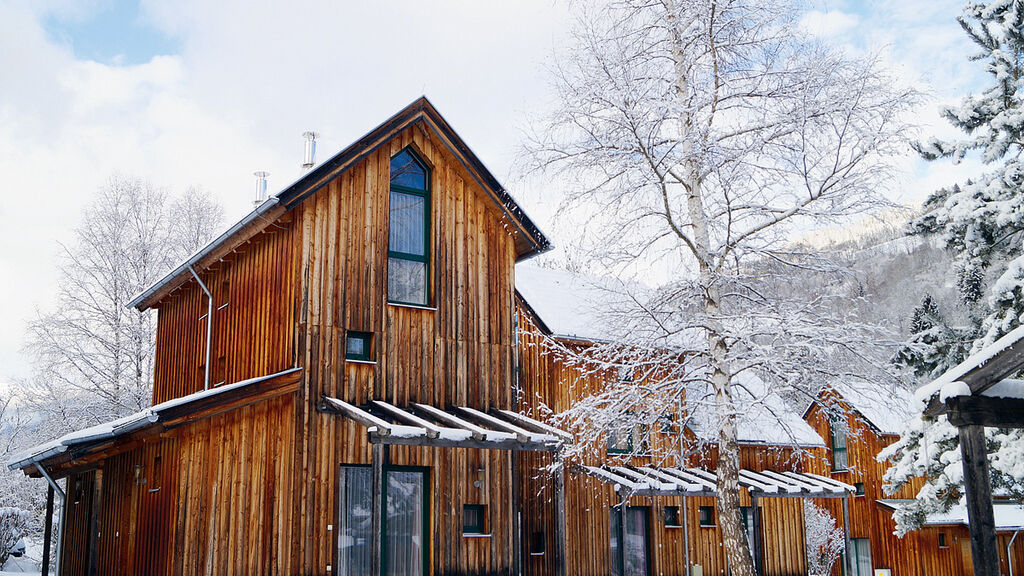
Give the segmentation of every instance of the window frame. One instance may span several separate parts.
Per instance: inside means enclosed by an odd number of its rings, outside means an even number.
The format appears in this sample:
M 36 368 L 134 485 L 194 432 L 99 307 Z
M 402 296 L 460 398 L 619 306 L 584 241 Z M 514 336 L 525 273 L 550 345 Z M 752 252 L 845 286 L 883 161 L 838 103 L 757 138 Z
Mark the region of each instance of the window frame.
M 683 521 L 681 517 L 680 506 L 668 505 L 663 507 L 663 521 L 665 528 L 675 529 L 683 527 L 682 523 Z M 671 516 L 674 516 L 674 523 L 670 523 L 670 515 L 669 511 L 671 508 L 672 512 Z
M 477 537 L 490 536 L 488 529 L 488 524 L 487 505 L 483 504 L 463 504 L 463 514 L 462 537 Z M 479 516 L 479 524 L 467 526 L 465 522 L 467 510 L 475 510 Z
M 937 540 L 939 549 L 946 549 L 950 548 L 950 545 L 947 536 L 945 532 L 939 532 Z
M 698 506 L 698 526 L 701 528 L 713 528 L 717 527 L 715 511 L 715 506 Z M 709 518 L 707 522 L 705 522 L 705 511 L 709 512 Z
M 373 344 L 374 336 L 372 332 L 368 332 L 353 330 L 347 330 L 345 337 L 344 359 L 347 361 L 364 362 L 373 362 Z M 363 340 L 365 345 L 363 354 L 350 354 L 348 346 L 351 339 L 356 338 Z
M 848 430 L 846 420 L 837 416 L 830 417 L 829 429 L 832 467 L 831 468 L 833 472 L 845 472 L 850 470 L 848 444 Z M 837 443 L 836 441 L 839 436 L 839 431 L 842 431 L 843 443 L 843 448 L 837 448 Z M 840 468 L 836 455 L 841 452 L 843 455 L 843 463 Z
M 854 496 L 865 496 L 865 482 L 854 482 L 855 490 Z
M 424 264 L 424 281 L 425 301 L 421 303 L 398 300 L 391 297 L 390 291 L 386 289 L 388 303 L 421 308 L 428 308 L 432 306 L 433 298 L 431 268 L 432 239 L 431 235 L 432 205 L 431 189 L 432 177 L 432 170 L 412 146 L 407 146 L 389 158 L 388 228 L 389 237 L 387 251 L 388 269 L 387 280 L 390 284 L 390 260 L 395 259 L 416 262 Z M 401 252 L 392 250 L 390 244 L 391 216 L 391 196 L 392 192 L 416 196 L 424 199 L 424 255 Z M 404 153 L 408 153 L 424 172 L 424 183 L 425 189 L 422 190 L 393 183 L 391 172 L 391 163 L 395 158 Z

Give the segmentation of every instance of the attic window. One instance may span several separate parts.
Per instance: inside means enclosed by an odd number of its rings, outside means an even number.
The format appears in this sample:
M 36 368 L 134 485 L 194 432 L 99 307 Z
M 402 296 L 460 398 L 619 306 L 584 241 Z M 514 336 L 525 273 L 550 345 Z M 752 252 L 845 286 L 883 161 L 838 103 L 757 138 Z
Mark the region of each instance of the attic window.
M 830 428 L 832 455 L 832 471 L 846 471 L 848 467 L 847 438 L 847 428 L 846 421 L 839 417 L 833 417 L 830 423 Z
M 429 173 L 426 167 L 413 151 L 407 148 L 391 158 L 388 261 L 388 301 L 395 303 L 425 306 L 429 303 L 429 288 L 430 208 Z

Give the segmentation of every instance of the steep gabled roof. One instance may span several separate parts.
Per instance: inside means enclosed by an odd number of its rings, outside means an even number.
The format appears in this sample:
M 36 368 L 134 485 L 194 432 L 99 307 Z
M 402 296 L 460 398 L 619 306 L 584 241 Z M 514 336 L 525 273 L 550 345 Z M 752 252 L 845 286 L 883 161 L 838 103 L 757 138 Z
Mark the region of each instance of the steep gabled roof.
M 813 406 L 821 403 L 827 390 L 836 395 L 850 407 L 862 421 L 879 434 L 898 435 L 907 421 L 912 417 L 912 391 L 865 381 L 855 384 L 837 380 L 827 384 L 814 402 L 810 403 L 804 412 L 805 419 Z
M 517 260 L 521 260 L 550 249 L 550 242 L 512 197 L 425 97 L 420 98 L 273 196 L 161 279 L 133 299 L 128 306 L 143 310 L 152 306 L 193 277 L 190 269 L 200 270 L 212 264 L 264 229 L 285 213 L 322 188 L 346 170 L 356 164 L 403 130 L 418 122 L 424 123 L 443 143 L 511 221 L 516 233 Z

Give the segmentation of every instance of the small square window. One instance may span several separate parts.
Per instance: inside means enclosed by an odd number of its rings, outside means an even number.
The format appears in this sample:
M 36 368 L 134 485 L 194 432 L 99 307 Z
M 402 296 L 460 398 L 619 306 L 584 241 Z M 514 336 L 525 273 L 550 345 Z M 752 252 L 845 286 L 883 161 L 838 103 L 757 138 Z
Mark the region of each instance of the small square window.
M 675 421 L 675 414 L 667 412 L 658 417 L 659 432 L 665 434 L 673 434 L 676 432 Z
M 481 535 L 486 534 L 486 506 L 482 505 L 472 505 L 468 504 L 463 506 L 463 535 Z
M 663 510 L 664 521 L 665 527 L 681 527 L 682 525 L 680 519 L 680 511 L 678 506 L 665 506 Z
M 352 331 L 348 331 L 346 337 L 346 351 L 345 358 L 348 360 L 354 360 L 369 361 L 371 357 L 372 342 L 373 338 L 372 333 Z
M 863 482 L 858 482 L 854 484 L 855 488 L 855 495 L 860 496 L 865 494 L 865 487 Z
M 947 548 L 949 547 L 946 536 L 946 533 L 938 533 L 938 544 L 939 548 Z
M 699 509 L 699 525 L 702 527 L 715 527 L 715 515 L 713 506 L 701 506 Z
M 542 556 L 545 552 L 545 541 L 544 532 L 540 531 L 531 532 L 529 553 L 533 556 Z

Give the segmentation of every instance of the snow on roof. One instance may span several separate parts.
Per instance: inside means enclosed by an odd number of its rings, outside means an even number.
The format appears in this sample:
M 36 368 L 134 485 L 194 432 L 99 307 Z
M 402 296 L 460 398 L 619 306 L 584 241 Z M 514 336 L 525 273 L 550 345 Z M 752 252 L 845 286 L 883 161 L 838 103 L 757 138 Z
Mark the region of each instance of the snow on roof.
M 602 312 L 611 308 L 621 307 L 625 300 L 624 285 L 615 279 L 540 267 L 529 262 L 515 266 L 515 288 L 555 337 L 599 341 L 612 340 L 612 330 Z
M 902 388 L 869 381 L 859 381 L 855 383 L 838 380 L 828 383 L 849 405 L 868 421 L 869 425 L 873 426 L 882 433 L 895 434 L 902 432 L 903 425 L 912 417 L 913 393 Z
M 786 446 L 825 447 L 824 441 L 803 418 L 797 407 L 789 404 L 759 377 L 748 370 L 734 376 L 734 398 L 739 408 L 737 427 L 738 442 L 743 443 L 755 443 Z M 687 390 L 687 404 L 693 408 L 688 426 L 702 439 L 714 441 L 718 436 L 715 420 L 713 392 L 709 384 L 698 384 Z
M 960 379 L 972 371 L 984 365 L 1000 353 L 1024 339 L 1024 326 L 1019 326 L 993 343 L 983 348 L 933 381 L 918 388 L 914 394 L 914 398 L 921 404 L 926 404 L 937 394 L 940 401 L 945 401 L 948 397 L 970 395 L 970 389 Z
M 1002 398 L 1020 399 L 1024 399 L 1024 380 L 1016 379 L 1003 379 L 981 393 L 982 396 Z
M 1024 529 L 1024 505 L 1014 502 L 997 502 L 993 502 L 996 530 L 1007 530 Z M 967 511 L 965 505 L 957 504 L 945 513 L 931 513 L 924 522 L 925 526 L 969 525 Z M 893 510 L 898 510 L 914 501 L 913 500 L 899 499 L 878 499 L 879 503 Z
M 117 419 L 72 432 L 50 441 L 33 447 L 12 456 L 8 461 L 8 469 L 15 470 L 66 451 L 69 447 L 99 440 L 107 440 L 138 429 L 159 420 L 160 413 L 172 408 L 192 403 L 207 398 L 223 394 L 301 370 L 301 368 L 292 368 L 284 371 L 264 376 L 253 378 L 175 398 Z

